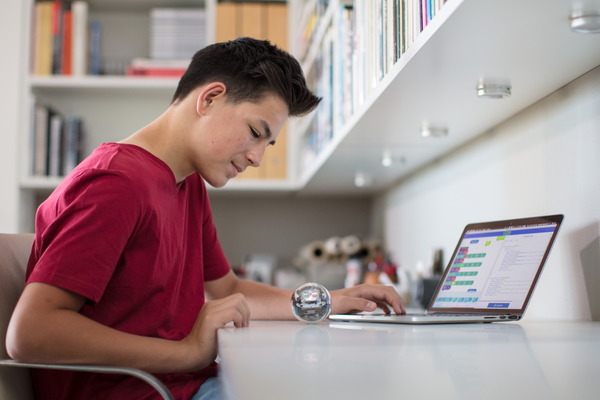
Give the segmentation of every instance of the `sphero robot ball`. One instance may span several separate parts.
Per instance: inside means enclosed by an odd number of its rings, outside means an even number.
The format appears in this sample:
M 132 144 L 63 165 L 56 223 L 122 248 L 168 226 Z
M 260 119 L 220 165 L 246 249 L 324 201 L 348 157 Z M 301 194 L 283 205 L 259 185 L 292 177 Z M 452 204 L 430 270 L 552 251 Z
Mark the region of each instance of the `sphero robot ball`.
M 325 319 L 330 314 L 331 308 L 331 295 L 325 287 L 316 283 L 306 283 L 295 290 L 291 299 L 291 306 L 294 316 L 300 321 L 310 323 L 317 323 Z

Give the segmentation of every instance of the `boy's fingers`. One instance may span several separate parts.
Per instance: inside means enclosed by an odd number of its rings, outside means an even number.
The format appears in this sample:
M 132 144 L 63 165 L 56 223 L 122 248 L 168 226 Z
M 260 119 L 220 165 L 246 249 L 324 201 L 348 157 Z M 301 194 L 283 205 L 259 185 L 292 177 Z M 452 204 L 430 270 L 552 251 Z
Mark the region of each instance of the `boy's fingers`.
M 377 307 L 376 303 L 372 301 L 362 298 L 344 296 L 340 300 L 341 304 L 340 305 L 340 313 L 346 313 L 354 310 L 363 311 L 374 311 Z

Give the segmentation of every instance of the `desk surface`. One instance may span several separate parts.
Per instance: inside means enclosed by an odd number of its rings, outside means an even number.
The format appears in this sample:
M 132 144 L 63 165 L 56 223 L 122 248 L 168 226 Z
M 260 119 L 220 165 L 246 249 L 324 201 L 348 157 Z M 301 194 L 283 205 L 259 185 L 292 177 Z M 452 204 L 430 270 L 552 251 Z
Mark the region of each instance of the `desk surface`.
M 421 326 L 330 322 L 309 325 L 294 321 L 251 321 L 251 327 L 242 329 L 228 328 L 218 332 L 221 373 L 230 400 L 267 399 L 271 400 L 316 399 L 378 399 L 441 399 L 600 399 L 600 323 L 590 322 L 515 323 Z

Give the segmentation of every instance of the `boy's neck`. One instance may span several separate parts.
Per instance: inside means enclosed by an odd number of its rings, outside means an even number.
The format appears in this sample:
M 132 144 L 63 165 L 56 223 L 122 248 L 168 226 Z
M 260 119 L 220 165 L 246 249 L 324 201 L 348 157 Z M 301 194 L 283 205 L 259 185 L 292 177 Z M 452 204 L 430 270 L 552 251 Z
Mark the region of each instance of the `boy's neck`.
M 159 117 L 151 123 L 118 143 L 130 144 L 138 146 L 149 152 L 167 164 L 173 173 L 177 184 L 182 181 L 194 171 L 190 163 L 186 161 L 185 144 L 185 121 L 178 117 L 180 107 L 171 106 Z

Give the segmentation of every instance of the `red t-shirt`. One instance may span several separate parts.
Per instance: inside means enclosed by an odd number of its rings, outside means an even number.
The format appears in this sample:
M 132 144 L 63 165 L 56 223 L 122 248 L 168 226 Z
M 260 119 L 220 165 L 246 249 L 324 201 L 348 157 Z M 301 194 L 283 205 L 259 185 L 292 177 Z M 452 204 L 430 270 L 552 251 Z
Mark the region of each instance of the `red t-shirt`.
M 36 236 L 27 270 L 27 283 L 41 282 L 72 291 L 89 299 L 79 311 L 82 315 L 120 331 L 142 336 L 181 340 L 188 335 L 204 303 L 204 280 L 213 280 L 223 277 L 229 270 L 229 266 L 218 241 L 203 180 L 196 172 L 177 185 L 171 169 L 162 161 L 141 148 L 133 145 L 111 143 L 102 145 L 67 177 L 39 208 L 36 217 Z M 34 370 L 33 374 L 37 400 L 96 399 L 151 399 L 160 398 L 150 386 L 136 378 L 126 376 L 45 370 Z M 216 363 L 196 373 L 155 374 L 169 387 L 176 399 L 190 399 L 207 378 L 216 374 Z

